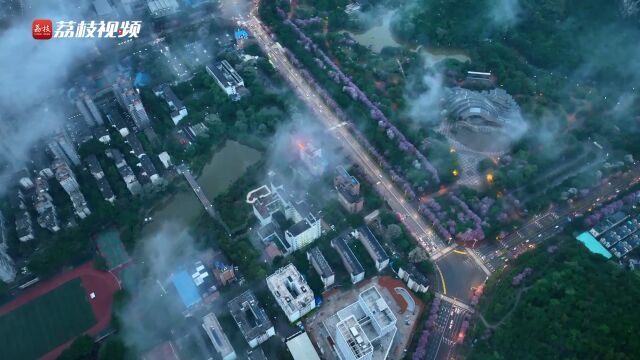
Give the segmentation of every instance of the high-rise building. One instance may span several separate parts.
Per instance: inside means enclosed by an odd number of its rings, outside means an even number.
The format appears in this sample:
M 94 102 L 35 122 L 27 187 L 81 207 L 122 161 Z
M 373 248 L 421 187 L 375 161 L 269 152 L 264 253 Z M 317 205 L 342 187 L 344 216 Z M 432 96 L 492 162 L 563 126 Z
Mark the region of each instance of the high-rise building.
M 338 193 L 338 200 L 345 209 L 351 213 L 356 213 L 362 210 L 364 203 L 363 197 L 360 193 L 360 184 L 356 178 L 348 173 L 341 165 L 336 168 L 336 175 L 334 179 L 334 185 Z
M 96 125 L 96 124 L 90 112 L 82 98 L 78 98 L 75 103 L 83 118 L 88 125 L 92 127 Z
M 315 308 L 315 301 L 314 294 L 304 278 L 293 264 L 289 264 L 284 267 L 278 269 L 266 279 L 267 284 L 270 291 L 285 314 L 290 322 L 295 322 Z
M 310 262 L 320 277 L 323 283 L 325 288 L 327 288 L 332 285 L 335 281 L 335 276 L 334 272 L 329 265 L 324 256 L 318 247 L 314 247 L 309 251 L 307 253 L 307 257 Z
M 67 163 L 59 159 L 55 159 L 52 165 L 57 180 L 67 193 L 69 196 L 76 214 L 81 220 L 92 214 L 84 197 L 80 190 L 80 187 L 73 172 L 70 168 Z
M 340 310 L 334 315 L 326 319 L 323 324 L 336 345 L 334 349 L 338 352 L 338 357 L 343 360 L 386 360 L 397 330 L 396 324 L 397 318 L 376 287 L 372 286 L 360 293 L 357 301 Z
M 253 348 L 264 342 L 270 337 L 276 334 L 272 323 L 264 310 L 259 304 L 251 290 L 248 290 L 230 301 L 228 304 L 231 314 L 248 344 Z
M 219 323 L 214 313 L 210 313 L 203 317 L 203 323 L 202 325 L 209 338 L 214 346 L 215 349 L 223 360 L 236 360 L 236 354 L 227 337 Z
M 128 112 L 131 116 L 134 122 L 139 129 L 144 129 L 150 126 L 150 120 L 137 91 L 132 87 L 130 79 L 120 78 L 112 86 L 115 95 L 119 102 Z
M 103 125 L 104 121 L 100 112 L 90 96 L 86 95 L 84 97 L 84 101 L 90 112 L 93 118 L 93 121 L 98 125 Z
M 47 180 L 42 177 L 37 177 L 35 183 L 35 189 L 34 206 L 38 214 L 37 220 L 39 225 L 43 228 L 55 233 L 60 230 L 59 221 L 58 222 L 57 213 L 52 198 L 49 193 L 49 186 Z
M 64 131 L 52 137 L 48 144 L 48 147 L 55 157 L 66 160 L 68 162 L 76 166 L 80 164 L 80 158 L 71 140 L 67 134 Z

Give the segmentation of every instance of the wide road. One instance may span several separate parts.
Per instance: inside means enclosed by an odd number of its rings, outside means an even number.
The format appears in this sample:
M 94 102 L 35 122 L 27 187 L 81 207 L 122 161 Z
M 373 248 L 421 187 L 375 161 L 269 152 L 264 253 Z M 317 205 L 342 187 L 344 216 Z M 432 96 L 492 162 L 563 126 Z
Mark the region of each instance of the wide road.
M 553 207 L 541 214 L 535 216 L 500 242 L 489 245 L 483 245 L 472 251 L 479 256 L 486 266 L 492 272 L 504 267 L 510 261 L 529 249 L 535 248 L 538 244 L 562 231 L 563 227 L 577 215 L 587 215 L 591 211 L 602 205 L 610 202 L 630 187 L 640 182 L 640 164 L 635 164 L 632 168 L 623 173 L 612 176 L 602 181 L 600 185 L 584 197 L 568 205 Z
M 255 15 L 255 7 L 247 21 L 240 20 L 241 25 L 245 26 L 252 34 L 273 65 L 289 83 L 297 94 L 326 126 L 331 129 L 350 157 L 363 170 L 393 211 L 397 213 L 405 226 L 421 246 L 430 254 L 434 254 L 444 247 L 444 244 L 419 214 L 414 204 L 406 200 L 404 196 L 394 185 L 369 154 L 355 138 L 347 127 L 339 126 L 342 122 L 337 116 L 324 102 L 311 85 L 303 77 L 298 69 L 288 59 L 283 48 L 271 38 L 261 23 Z

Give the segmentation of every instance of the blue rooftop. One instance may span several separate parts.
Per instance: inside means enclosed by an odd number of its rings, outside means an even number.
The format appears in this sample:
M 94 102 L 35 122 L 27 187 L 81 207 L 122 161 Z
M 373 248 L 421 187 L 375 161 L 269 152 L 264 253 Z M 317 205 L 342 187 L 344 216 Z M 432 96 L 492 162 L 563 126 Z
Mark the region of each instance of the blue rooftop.
M 584 244 L 592 253 L 599 254 L 603 256 L 608 259 L 612 257 L 612 254 L 603 246 L 598 242 L 596 238 L 592 236 L 589 232 L 584 232 L 576 237 L 576 239 Z
M 173 274 L 172 281 L 182 301 L 186 308 L 189 308 L 195 305 L 201 301 L 201 297 L 191 277 L 185 270 Z

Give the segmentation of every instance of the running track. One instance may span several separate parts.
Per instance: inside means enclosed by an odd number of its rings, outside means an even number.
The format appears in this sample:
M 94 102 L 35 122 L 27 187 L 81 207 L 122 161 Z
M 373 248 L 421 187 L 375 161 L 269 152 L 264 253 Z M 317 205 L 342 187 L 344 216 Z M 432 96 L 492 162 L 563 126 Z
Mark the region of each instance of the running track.
M 4 315 L 12 311 L 34 299 L 43 295 L 69 281 L 80 278 L 86 291 L 87 300 L 89 301 L 97 321 L 93 326 L 83 333 L 94 336 L 107 328 L 111 319 L 111 310 L 113 295 L 116 291 L 120 289 L 120 284 L 116 277 L 110 272 L 104 272 L 94 269 L 93 262 L 88 262 L 78 267 L 63 273 L 53 278 L 38 284 L 34 285 L 21 294 L 18 298 L 0 308 L 0 316 Z M 65 349 L 71 344 L 74 339 L 72 339 L 53 349 L 48 353 L 41 357 L 40 360 L 53 360 Z M 93 292 L 97 295 L 94 299 L 89 299 L 89 294 Z

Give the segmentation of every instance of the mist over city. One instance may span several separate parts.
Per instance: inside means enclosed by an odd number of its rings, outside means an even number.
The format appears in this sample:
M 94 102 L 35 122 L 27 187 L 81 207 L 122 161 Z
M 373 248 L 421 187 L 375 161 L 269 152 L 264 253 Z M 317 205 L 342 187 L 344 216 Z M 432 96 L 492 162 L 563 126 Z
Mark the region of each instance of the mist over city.
M 640 314 L 633 300 L 640 297 L 640 55 L 640 1 L 629 0 L 85 0 L 0 0 L 0 179 L 0 359 L 124 360 L 195 359 L 376 360 L 634 358 L 640 351 Z

